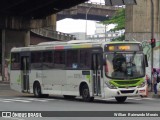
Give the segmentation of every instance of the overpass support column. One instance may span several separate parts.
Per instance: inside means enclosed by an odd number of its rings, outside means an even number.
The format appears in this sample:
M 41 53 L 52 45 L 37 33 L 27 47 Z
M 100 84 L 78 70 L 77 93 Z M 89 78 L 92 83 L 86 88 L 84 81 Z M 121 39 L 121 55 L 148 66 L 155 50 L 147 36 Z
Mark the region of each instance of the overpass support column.
M 51 16 L 51 20 L 52 30 L 56 31 L 56 20 L 57 22 L 56 15 L 54 14 L 52 15 Z
M 5 79 L 5 32 L 6 34 L 5 29 L 2 29 L 2 45 L 1 43 L 2 51 L 2 59 L 1 57 L 2 63 L 2 81 L 6 80 Z
M 25 46 L 29 46 L 30 44 L 30 31 L 26 31 L 24 36 L 25 42 Z

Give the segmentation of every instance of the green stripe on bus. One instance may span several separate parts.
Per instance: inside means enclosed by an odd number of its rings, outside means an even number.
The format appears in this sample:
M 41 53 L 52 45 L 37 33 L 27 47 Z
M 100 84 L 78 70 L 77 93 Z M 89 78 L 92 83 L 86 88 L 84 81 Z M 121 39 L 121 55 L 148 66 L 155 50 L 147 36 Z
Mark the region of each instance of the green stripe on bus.
M 138 78 L 140 79 L 126 80 L 113 80 L 113 79 L 108 82 L 111 84 L 112 84 L 117 87 L 134 87 L 140 85 L 144 80 L 144 78 Z

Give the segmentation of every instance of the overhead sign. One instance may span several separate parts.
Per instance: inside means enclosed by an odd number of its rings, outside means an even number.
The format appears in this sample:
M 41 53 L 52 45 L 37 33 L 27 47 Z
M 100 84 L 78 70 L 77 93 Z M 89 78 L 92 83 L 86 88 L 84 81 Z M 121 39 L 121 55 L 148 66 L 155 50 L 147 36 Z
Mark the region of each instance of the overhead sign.
M 122 5 L 136 5 L 137 4 L 136 0 L 105 0 L 105 5 L 109 6 Z

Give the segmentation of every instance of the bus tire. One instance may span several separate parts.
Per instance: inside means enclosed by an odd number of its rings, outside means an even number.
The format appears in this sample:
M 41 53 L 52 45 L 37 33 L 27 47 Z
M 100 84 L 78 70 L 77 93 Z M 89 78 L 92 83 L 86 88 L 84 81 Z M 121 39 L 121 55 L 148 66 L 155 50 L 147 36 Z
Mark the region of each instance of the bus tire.
M 38 98 L 42 97 L 41 88 L 40 84 L 38 83 L 40 82 L 36 82 L 33 89 L 34 89 L 34 96 Z
M 63 95 L 65 99 L 74 99 L 76 96 L 67 95 Z
M 127 98 L 126 96 L 122 97 L 115 97 L 115 99 L 116 99 L 118 103 L 124 103 Z
M 82 91 L 81 92 L 83 101 L 88 102 L 90 102 L 94 100 L 94 97 L 90 97 L 90 94 L 89 89 L 87 84 L 84 84 L 82 87 Z

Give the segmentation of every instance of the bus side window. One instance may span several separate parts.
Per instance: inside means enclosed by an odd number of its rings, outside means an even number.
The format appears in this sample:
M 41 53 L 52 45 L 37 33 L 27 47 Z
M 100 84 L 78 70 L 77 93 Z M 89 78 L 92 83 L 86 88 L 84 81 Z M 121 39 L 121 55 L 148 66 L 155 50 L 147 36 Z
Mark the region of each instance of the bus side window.
M 14 70 L 20 70 L 20 66 L 21 68 L 20 63 L 20 54 L 18 53 L 12 53 L 11 56 L 11 69 Z
M 79 67 L 78 58 L 78 50 L 68 50 L 67 53 L 67 67 L 73 69 L 77 69 Z
M 48 69 L 53 68 L 53 56 L 52 51 L 44 51 L 43 54 L 43 69 Z
M 80 68 L 83 69 L 90 69 L 91 63 L 90 61 L 91 57 L 90 53 L 90 49 L 81 49 L 80 52 Z
M 59 50 L 55 51 L 54 52 L 54 56 L 53 54 L 54 57 L 54 61 L 53 59 L 54 63 L 54 67 L 59 69 L 60 68 L 65 68 L 65 51 Z
M 42 69 L 42 52 L 32 52 L 31 55 L 31 68 L 34 69 Z

